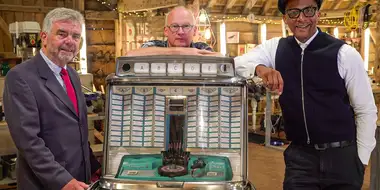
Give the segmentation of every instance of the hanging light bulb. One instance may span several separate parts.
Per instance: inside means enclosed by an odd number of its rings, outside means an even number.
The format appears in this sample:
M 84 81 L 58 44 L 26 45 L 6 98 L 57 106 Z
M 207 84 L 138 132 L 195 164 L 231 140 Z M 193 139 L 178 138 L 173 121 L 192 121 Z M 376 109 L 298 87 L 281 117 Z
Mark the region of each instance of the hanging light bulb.
M 206 18 L 207 19 L 205 14 L 203 13 L 201 13 L 199 17 L 199 22 L 203 23 L 206 22 Z
M 209 28 L 208 27 L 205 31 L 205 39 L 209 40 L 211 37 L 211 32 Z

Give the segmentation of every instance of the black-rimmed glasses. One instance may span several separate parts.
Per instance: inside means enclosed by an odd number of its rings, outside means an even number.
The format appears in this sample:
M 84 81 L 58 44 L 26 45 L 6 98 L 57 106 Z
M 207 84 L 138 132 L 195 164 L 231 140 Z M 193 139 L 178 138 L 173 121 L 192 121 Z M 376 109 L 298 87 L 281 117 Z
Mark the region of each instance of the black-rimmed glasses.
M 305 17 L 313 17 L 315 14 L 317 10 L 317 7 L 307 7 L 302 9 L 294 8 L 293 8 L 286 10 L 286 14 L 287 14 L 289 18 L 294 19 L 298 18 L 300 16 L 301 12 L 303 13 Z
M 181 25 L 173 24 L 168 26 L 167 26 L 173 33 L 178 31 L 180 27 L 181 29 L 182 27 L 183 32 L 187 33 L 188 32 L 195 26 L 191 25 Z

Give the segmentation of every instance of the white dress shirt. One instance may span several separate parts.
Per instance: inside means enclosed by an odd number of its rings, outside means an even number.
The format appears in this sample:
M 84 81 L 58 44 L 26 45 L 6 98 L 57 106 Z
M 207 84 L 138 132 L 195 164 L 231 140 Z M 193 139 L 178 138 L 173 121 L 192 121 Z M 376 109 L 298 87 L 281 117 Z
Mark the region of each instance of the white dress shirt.
M 346 44 L 344 44 L 339 51 L 337 61 L 339 73 L 344 80 L 348 95 L 356 117 L 357 133 L 357 141 L 359 157 L 363 164 L 368 165 L 371 153 L 376 144 L 375 136 L 377 116 L 377 108 L 375 104 L 371 86 L 369 80 L 368 76 L 365 70 L 363 59 L 356 49 Z M 256 65 L 263 65 L 276 69 L 275 62 L 277 47 L 281 38 L 277 37 L 266 41 L 242 56 L 235 57 L 235 66 L 238 74 L 244 77 L 248 77 L 255 74 Z M 302 43 L 296 39 L 301 48 L 305 49 L 310 42 L 314 39 L 318 32 L 318 30 L 309 40 L 304 43 Z
M 55 64 L 44 54 L 42 50 L 40 50 L 40 53 L 42 57 L 45 61 L 49 67 L 53 72 L 58 81 L 64 89 L 66 92 L 66 88 L 63 80 L 61 75 L 60 74 L 60 73 L 62 69 L 61 67 Z M 67 67 L 65 64 L 64 68 L 66 69 Z

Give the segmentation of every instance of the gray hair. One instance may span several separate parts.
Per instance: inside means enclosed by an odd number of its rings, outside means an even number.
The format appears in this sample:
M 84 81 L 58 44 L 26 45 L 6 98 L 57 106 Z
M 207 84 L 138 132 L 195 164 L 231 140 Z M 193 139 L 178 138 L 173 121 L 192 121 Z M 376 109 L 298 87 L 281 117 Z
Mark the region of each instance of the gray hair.
M 43 26 L 42 31 L 50 34 L 53 22 L 58 21 L 70 21 L 79 22 L 81 27 L 85 22 L 83 15 L 79 12 L 75 10 L 66 8 L 56 8 L 52 10 L 45 16 L 43 23 Z
M 183 6 L 177 6 L 175 7 L 171 10 L 165 15 L 165 28 L 167 25 L 167 23 L 169 15 L 175 10 L 178 9 L 184 9 L 189 12 L 192 16 L 193 22 L 194 20 L 194 25 L 196 21 L 193 11 L 192 11 L 189 9 Z

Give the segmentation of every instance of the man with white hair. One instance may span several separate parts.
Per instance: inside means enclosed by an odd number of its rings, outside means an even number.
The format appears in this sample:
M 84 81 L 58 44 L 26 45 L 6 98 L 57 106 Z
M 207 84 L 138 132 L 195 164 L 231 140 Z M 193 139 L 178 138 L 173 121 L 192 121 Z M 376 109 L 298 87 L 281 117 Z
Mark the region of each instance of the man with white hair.
M 201 42 L 193 42 L 193 38 L 197 32 L 196 20 L 195 22 L 194 14 L 188 9 L 182 6 L 179 6 L 172 9 L 166 16 L 164 29 L 164 33 L 167 38 L 167 41 L 155 40 L 149 41 L 143 44 L 141 48 L 137 49 L 127 52 L 127 56 L 150 55 L 171 55 L 175 54 L 184 55 L 217 55 L 219 53 L 213 52 L 212 48 L 205 43 Z
M 75 70 L 67 65 L 78 53 L 80 48 L 81 34 L 84 18 L 79 12 L 64 8 L 58 8 L 49 12 L 45 17 L 41 34 L 42 46 L 40 53 L 31 59 L 14 67 L 7 73 L 3 99 L 4 109 L 11 136 L 18 150 L 17 167 L 17 185 L 19 190 L 82 190 L 88 188 L 88 183 L 92 174 L 100 168 L 100 164 L 94 158 L 88 142 L 87 111 L 84 96 L 81 90 L 81 85 L 79 77 Z

